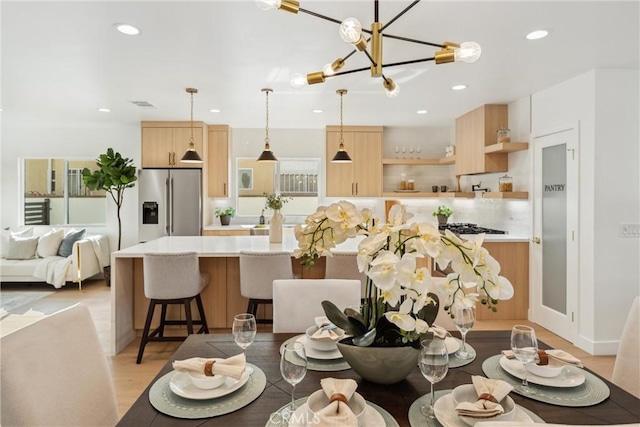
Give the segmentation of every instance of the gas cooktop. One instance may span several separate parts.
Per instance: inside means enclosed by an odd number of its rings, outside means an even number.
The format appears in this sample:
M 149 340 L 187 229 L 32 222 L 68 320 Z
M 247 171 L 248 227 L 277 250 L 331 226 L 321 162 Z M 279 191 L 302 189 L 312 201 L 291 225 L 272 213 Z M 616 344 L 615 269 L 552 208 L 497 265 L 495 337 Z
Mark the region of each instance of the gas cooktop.
M 475 224 L 467 223 L 448 223 L 446 224 L 439 224 L 439 230 L 443 230 L 447 229 L 457 234 L 479 234 L 483 233 L 488 234 L 506 234 L 506 231 L 491 229 L 479 226 Z

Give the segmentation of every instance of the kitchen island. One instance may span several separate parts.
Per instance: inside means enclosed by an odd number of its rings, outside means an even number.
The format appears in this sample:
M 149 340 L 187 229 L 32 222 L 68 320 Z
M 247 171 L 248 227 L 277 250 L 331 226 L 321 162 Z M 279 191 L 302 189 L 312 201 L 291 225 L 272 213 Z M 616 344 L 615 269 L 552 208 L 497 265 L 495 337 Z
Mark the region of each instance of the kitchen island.
M 246 312 L 247 300 L 240 295 L 239 255 L 240 251 L 269 252 L 292 252 L 299 246 L 291 230 L 285 230 L 282 243 L 269 243 L 269 236 L 213 236 L 191 237 L 163 237 L 112 253 L 111 300 L 112 315 L 111 342 L 112 353 L 117 354 L 129 344 L 143 328 L 149 301 L 144 295 L 143 268 L 143 254 L 151 252 L 172 253 L 196 251 L 200 258 L 200 271 L 210 273 L 210 283 L 202 293 L 202 300 L 210 328 L 230 328 L 234 314 Z M 488 235 L 484 245 L 502 265 L 502 275 L 510 279 L 515 289 L 514 299 L 500 302 L 498 313 L 484 313 L 488 310 L 477 310 L 477 318 L 508 319 L 527 319 L 528 305 L 528 238 L 508 235 Z M 312 270 L 302 266 L 299 260 L 292 258 L 294 276 L 302 278 L 324 278 L 324 258 L 320 258 Z M 334 252 L 357 254 L 358 239 L 349 239 L 337 247 Z M 176 311 L 173 315 L 180 315 L 176 306 Z M 259 315 L 271 315 L 268 311 Z

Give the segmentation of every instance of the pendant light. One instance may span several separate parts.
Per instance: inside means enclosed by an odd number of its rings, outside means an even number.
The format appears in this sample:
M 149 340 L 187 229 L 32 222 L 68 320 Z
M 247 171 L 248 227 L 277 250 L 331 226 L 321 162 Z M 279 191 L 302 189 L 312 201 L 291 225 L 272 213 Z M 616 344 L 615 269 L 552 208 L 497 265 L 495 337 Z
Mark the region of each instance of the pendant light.
M 269 140 L 269 94 L 273 90 L 269 88 L 263 88 L 261 92 L 265 92 L 266 96 L 266 118 L 265 139 L 265 143 L 264 150 L 257 160 L 258 161 L 274 162 L 278 160 L 270 149 Z
M 340 89 L 335 92 L 340 95 L 340 130 L 339 149 L 330 162 L 335 163 L 349 163 L 353 161 L 345 150 L 344 146 L 343 131 L 343 95 L 347 93 L 347 89 Z
M 191 98 L 190 105 L 190 129 L 191 133 L 189 145 L 188 149 L 181 159 L 181 162 L 186 163 L 202 163 L 203 161 L 199 154 L 197 152 L 195 147 L 194 138 L 193 113 L 193 97 L 194 93 L 198 93 L 198 89 L 194 88 L 186 88 L 186 92 L 190 94 Z

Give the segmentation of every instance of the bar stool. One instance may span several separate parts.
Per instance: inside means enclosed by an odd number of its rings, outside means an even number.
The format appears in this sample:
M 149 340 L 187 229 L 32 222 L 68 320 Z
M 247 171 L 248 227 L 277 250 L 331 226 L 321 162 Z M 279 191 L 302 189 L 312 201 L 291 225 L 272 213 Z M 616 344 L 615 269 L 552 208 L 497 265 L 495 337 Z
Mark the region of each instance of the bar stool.
M 184 341 L 187 336 L 164 336 L 164 325 L 186 325 L 188 334 L 193 334 L 193 325 L 202 325 L 197 333 L 209 333 L 208 327 L 200 293 L 209 284 L 209 273 L 200 273 L 197 252 L 185 252 L 183 253 L 155 253 L 144 254 L 144 292 L 146 297 L 150 299 L 150 303 L 136 363 L 140 365 L 147 342 Z M 171 304 L 180 304 L 184 305 L 186 320 L 166 320 L 167 307 Z M 160 325 L 150 333 L 150 329 L 156 305 L 161 305 L 161 312 Z M 193 320 L 191 312 L 191 302 L 195 298 L 201 320 Z
M 257 252 L 241 251 L 239 258 L 241 295 L 249 299 L 247 312 L 256 316 L 256 322 L 261 324 L 272 323 L 272 319 L 258 319 L 256 315 L 259 304 L 272 304 L 273 296 L 273 290 L 272 285 L 274 280 L 279 279 L 293 279 L 291 256 L 288 252 Z
M 357 259 L 356 254 L 334 253 L 330 256 L 325 256 L 326 263 L 324 279 L 344 279 L 359 280 L 361 283 L 361 298 L 364 298 L 365 294 L 365 289 L 367 281 L 367 276 L 358 270 Z

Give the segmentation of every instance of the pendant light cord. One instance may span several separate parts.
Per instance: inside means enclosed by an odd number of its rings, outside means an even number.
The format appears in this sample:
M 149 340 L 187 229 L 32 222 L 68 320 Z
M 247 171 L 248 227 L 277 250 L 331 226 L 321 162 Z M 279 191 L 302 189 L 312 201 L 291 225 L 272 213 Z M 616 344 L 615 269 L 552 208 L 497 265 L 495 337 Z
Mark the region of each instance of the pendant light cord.
M 190 146 L 190 148 L 195 148 L 194 137 L 193 117 L 193 92 L 190 93 L 191 97 L 190 105 L 191 115 L 191 121 L 190 125 L 191 129 Z
M 340 95 L 340 149 L 344 149 L 343 138 L 343 94 L 345 94 L 341 92 Z
M 265 138 L 265 143 L 267 148 L 269 148 L 269 90 L 265 91 L 266 95 L 266 119 Z

